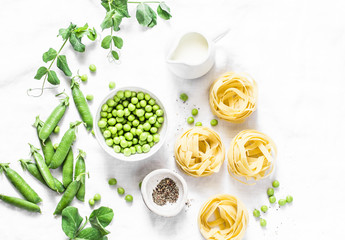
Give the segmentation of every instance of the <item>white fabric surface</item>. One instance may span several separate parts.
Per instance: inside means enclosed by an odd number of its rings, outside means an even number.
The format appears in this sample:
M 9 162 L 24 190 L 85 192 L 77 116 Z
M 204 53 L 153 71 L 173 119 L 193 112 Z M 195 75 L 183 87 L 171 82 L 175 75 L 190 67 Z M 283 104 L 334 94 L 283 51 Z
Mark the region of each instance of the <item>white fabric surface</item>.
M 102 194 L 101 205 L 114 208 L 115 216 L 110 228 L 109 239 L 201 239 L 197 225 L 197 215 L 201 204 L 214 194 L 227 193 L 237 196 L 245 203 L 250 214 L 250 222 L 244 239 L 340 239 L 343 235 L 345 206 L 343 189 L 344 183 L 343 170 L 345 166 L 342 150 L 345 144 L 344 137 L 345 65 L 345 2 L 341 0 L 326 1 L 318 0 L 260 0 L 179 1 L 167 1 L 172 10 L 173 17 L 168 23 L 160 19 L 155 29 L 145 30 L 137 24 L 135 18 L 124 20 L 119 34 L 124 40 L 124 46 L 121 52 L 121 65 L 110 63 L 106 60 L 107 51 L 100 47 L 100 42 L 92 43 L 86 38 L 87 51 L 82 54 L 76 53 L 68 47 L 62 51 L 67 57 L 72 71 L 79 69 L 81 73 L 88 73 L 90 81 L 82 85 L 83 92 L 96 95 L 91 107 L 94 114 L 99 102 L 108 91 L 108 81 L 115 81 L 118 87 L 131 85 L 145 87 L 153 91 L 161 98 L 169 113 L 169 134 L 164 146 L 152 159 L 138 163 L 121 162 L 110 158 L 100 147 L 94 138 L 87 134 L 84 127 L 79 128 L 78 139 L 74 146 L 75 156 L 79 147 L 87 152 L 87 167 L 91 177 L 87 182 L 86 200 L 98 192 Z M 0 145 L 0 162 L 11 162 L 11 166 L 21 174 L 43 198 L 42 215 L 31 214 L 0 203 L 0 239 L 11 240 L 66 239 L 61 227 L 61 218 L 51 215 L 60 197 L 50 191 L 21 170 L 17 159 L 29 157 L 28 141 L 38 146 L 35 130 L 31 126 L 38 113 L 43 120 L 58 103 L 53 94 L 64 89 L 68 90 L 67 79 L 63 78 L 59 90 L 47 91 L 40 99 L 26 96 L 26 89 L 40 86 L 41 82 L 35 81 L 33 77 L 38 67 L 42 65 L 41 56 L 49 47 L 58 48 L 62 41 L 56 37 L 59 28 L 66 27 L 71 21 L 80 25 L 86 22 L 98 29 L 105 13 L 98 0 L 52 1 L 37 0 L 25 1 L 2 0 L 0 5 L 1 59 L 0 100 L 1 104 Z M 277 210 L 270 208 L 265 217 L 268 223 L 266 229 L 262 229 L 259 224 L 252 216 L 252 210 L 268 203 L 265 191 L 272 179 L 267 179 L 254 186 L 245 186 L 230 178 L 224 164 L 219 173 L 203 178 L 192 178 L 180 172 L 177 168 L 173 156 L 173 147 L 176 137 L 189 127 L 186 120 L 194 106 L 200 108 L 197 120 L 208 126 L 212 116 L 208 103 L 208 88 L 212 81 L 224 71 L 246 71 L 257 80 L 259 89 L 258 109 L 244 124 L 231 124 L 221 120 L 215 129 L 221 136 L 228 150 L 230 140 L 242 129 L 254 128 L 266 133 L 274 139 L 278 147 L 278 167 L 275 175 L 282 183 L 277 195 L 278 199 L 292 193 L 295 200 L 292 205 Z M 168 45 L 173 35 L 187 28 L 202 30 L 213 36 L 229 26 L 233 30 L 217 44 L 216 64 L 212 70 L 202 78 L 188 81 L 176 78 L 167 70 L 164 60 Z M 154 215 L 143 204 L 137 184 L 151 171 L 159 168 L 176 169 L 188 182 L 191 205 L 176 217 L 167 219 Z M 109 177 L 116 177 L 119 185 L 135 197 L 133 204 L 128 204 L 106 183 Z M 62 122 L 60 134 L 53 137 L 53 142 L 58 142 L 68 127 L 69 122 L 80 119 L 72 102 Z M 0 176 L 0 193 L 19 196 L 4 176 Z M 72 205 L 78 207 L 82 216 L 90 215 L 91 210 L 87 203 L 83 204 L 75 200 Z M 182 91 L 189 95 L 189 101 L 184 105 L 177 98 Z M 97 67 L 97 74 L 89 74 L 88 67 L 93 62 Z M 135 10 L 132 5 L 130 14 L 135 16 Z

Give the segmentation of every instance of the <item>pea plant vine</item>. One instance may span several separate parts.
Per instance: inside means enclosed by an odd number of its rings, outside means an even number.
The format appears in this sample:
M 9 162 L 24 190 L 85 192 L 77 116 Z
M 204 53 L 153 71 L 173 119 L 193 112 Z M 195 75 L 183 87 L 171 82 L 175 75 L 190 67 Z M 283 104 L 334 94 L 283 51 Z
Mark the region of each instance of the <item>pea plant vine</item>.
M 102 31 L 106 29 L 110 29 L 110 34 L 103 38 L 101 45 L 104 49 L 110 49 L 108 56 L 112 61 L 119 60 L 119 49 L 121 49 L 123 45 L 123 39 L 113 33 L 120 31 L 120 25 L 124 17 L 125 18 L 130 18 L 128 11 L 128 4 L 137 4 L 136 13 L 136 18 L 139 24 L 145 27 L 151 28 L 157 25 L 157 15 L 163 19 L 168 20 L 172 17 L 170 13 L 170 9 L 165 2 L 155 1 L 138 2 L 134 2 L 126 0 L 102 0 L 101 5 L 105 8 L 106 12 L 105 18 L 101 24 Z M 158 4 L 156 12 L 147 4 Z
M 34 79 L 41 80 L 43 76 L 44 78 L 41 88 L 37 88 L 41 91 L 38 95 L 29 94 L 34 90 L 38 89 L 28 89 L 28 95 L 38 97 L 43 94 L 44 88 L 46 81 L 53 85 L 60 85 L 60 80 L 56 73 L 52 68 L 55 62 L 57 66 L 64 74 L 64 75 L 69 77 L 72 76 L 72 73 L 67 62 L 66 55 L 62 55 L 61 52 L 65 45 L 69 41 L 75 51 L 80 52 L 85 52 L 85 46 L 82 42 L 82 38 L 86 35 L 93 42 L 97 37 L 97 33 L 95 28 L 89 28 L 87 22 L 83 27 L 79 27 L 71 22 L 67 28 L 60 28 L 58 36 L 62 36 L 63 42 L 61 46 L 57 52 L 54 48 L 48 48 L 50 49 L 43 54 L 42 58 L 45 63 L 51 62 L 48 66 L 42 66 L 38 69 Z

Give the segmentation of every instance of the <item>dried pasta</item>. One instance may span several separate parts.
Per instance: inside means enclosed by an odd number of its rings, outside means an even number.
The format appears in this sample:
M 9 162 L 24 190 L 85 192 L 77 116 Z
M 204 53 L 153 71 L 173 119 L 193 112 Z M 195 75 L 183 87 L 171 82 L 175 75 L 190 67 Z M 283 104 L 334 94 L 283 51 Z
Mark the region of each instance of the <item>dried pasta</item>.
M 259 180 L 268 176 L 272 173 L 275 165 L 275 158 L 277 151 L 275 143 L 265 134 L 255 130 L 244 130 L 237 134 L 230 144 L 230 148 L 228 154 L 228 170 L 229 174 L 237 180 L 243 183 L 252 185 L 256 183 L 248 183 L 240 180 L 236 177 L 245 177 L 247 181 L 251 179 Z
M 220 118 L 234 123 L 238 122 L 242 122 L 248 117 L 256 110 L 257 94 L 257 86 L 255 81 L 251 78 L 245 74 L 241 74 L 233 72 L 228 72 L 224 74 L 214 82 L 210 89 L 210 93 L 209 100 L 210 106 L 213 113 Z
M 225 158 L 225 152 L 224 147 L 218 134 L 212 130 L 206 127 L 193 127 L 184 133 L 181 137 L 177 139 L 175 146 L 175 158 L 177 163 L 182 170 L 187 174 L 192 176 L 197 177 L 207 176 L 213 174 L 214 172 L 218 172 Z
M 198 218 L 198 223 L 200 231 L 204 238 L 208 240 L 241 240 L 245 233 L 248 223 L 248 212 L 245 206 L 240 200 L 233 196 L 225 194 L 220 194 L 212 197 L 204 204 L 200 210 Z

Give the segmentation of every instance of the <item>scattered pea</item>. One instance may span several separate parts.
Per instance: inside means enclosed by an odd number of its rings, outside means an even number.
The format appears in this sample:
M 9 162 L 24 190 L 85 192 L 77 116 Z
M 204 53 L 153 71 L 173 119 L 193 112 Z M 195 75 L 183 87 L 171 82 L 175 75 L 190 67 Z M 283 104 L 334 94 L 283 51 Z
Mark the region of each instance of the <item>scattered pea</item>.
M 108 180 L 108 184 L 111 185 L 116 185 L 117 184 L 117 180 L 114 178 L 112 178 Z
M 286 202 L 289 203 L 291 203 L 293 201 L 293 197 L 290 195 L 289 194 L 286 198 Z
M 110 83 L 109 81 L 109 89 L 114 89 L 116 85 L 115 82 L 111 81 Z
M 196 121 L 195 126 L 202 126 L 202 123 L 201 122 L 197 122 Z
M 270 196 L 269 198 L 269 202 L 272 204 L 276 202 L 276 197 L 274 196 Z
M 188 99 L 188 95 L 184 93 L 180 94 L 180 99 L 184 102 L 186 102 Z
M 286 200 L 284 199 L 280 199 L 278 202 L 278 203 L 280 206 L 284 206 L 286 204 Z
M 270 197 L 274 195 L 274 189 L 272 188 L 268 188 L 267 191 L 267 195 Z
M 88 94 L 87 96 L 86 94 L 86 100 L 91 101 L 95 98 L 94 97 L 92 94 Z
M 274 180 L 272 183 L 272 185 L 274 188 L 278 188 L 280 185 L 279 181 L 278 180 Z
M 93 201 L 100 201 L 101 199 L 101 195 L 97 193 L 98 194 L 95 194 L 93 199 L 95 200 Z
M 194 122 L 194 118 L 192 117 L 188 117 L 187 120 L 188 125 L 189 124 L 193 124 Z
M 212 119 L 210 123 L 212 127 L 213 126 L 217 126 L 218 124 L 218 120 L 216 119 Z
M 54 149 L 56 150 L 58 148 L 59 144 L 57 143 L 56 142 L 53 146 Z
M 260 224 L 262 227 L 266 227 L 267 223 L 265 219 L 260 218 Z
M 120 187 L 116 189 L 118 190 L 117 191 L 119 195 L 123 195 L 125 192 L 124 188 Z
M 195 108 L 191 110 L 193 111 L 191 112 L 193 116 L 196 116 L 198 113 L 198 109 Z
M 59 125 L 58 127 L 57 125 L 54 130 L 54 133 L 57 133 L 55 134 L 59 133 L 60 129 Z
M 265 213 L 268 211 L 268 207 L 266 205 L 262 205 L 264 206 L 261 206 L 261 210 L 264 214 Z
M 96 70 L 96 66 L 94 64 L 90 64 L 92 65 L 89 65 L 89 69 L 91 72 L 95 72 Z
M 253 214 L 254 217 L 260 217 L 260 211 L 256 209 L 254 209 Z
M 89 199 L 89 204 L 90 206 L 94 206 L 95 202 L 95 200 L 93 199 Z
M 81 81 L 85 82 L 86 81 L 88 80 L 88 77 L 85 73 L 84 75 L 80 76 Z
M 133 200 L 133 196 L 131 195 L 127 195 L 126 194 L 125 199 L 127 202 L 132 202 Z

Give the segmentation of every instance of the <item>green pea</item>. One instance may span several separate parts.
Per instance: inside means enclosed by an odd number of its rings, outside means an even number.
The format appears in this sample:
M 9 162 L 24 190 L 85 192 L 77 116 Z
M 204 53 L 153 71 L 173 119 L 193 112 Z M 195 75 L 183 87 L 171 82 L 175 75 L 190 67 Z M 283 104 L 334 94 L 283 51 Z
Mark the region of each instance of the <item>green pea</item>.
M 187 120 L 188 125 L 189 124 L 193 124 L 194 122 L 194 118 L 192 117 L 188 117 Z
M 117 191 L 119 195 L 123 195 L 125 192 L 124 188 L 120 187 L 116 189 L 118 190 Z
M 107 105 L 110 107 L 114 107 L 116 103 L 115 102 L 113 99 L 108 99 L 107 101 Z M 110 112 L 112 111 L 107 111 Z
M 132 112 L 133 111 L 136 109 L 135 105 L 131 103 L 128 105 L 128 110 Z
M 96 201 L 100 201 L 101 199 L 101 195 L 97 193 L 98 194 L 95 194 L 93 199 Z
M 136 118 L 134 121 L 133 119 L 132 125 L 135 127 L 137 127 L 140 123 Z
M 133 138 L 132 142 L 134 143 L 132 144 L 137 144 L 139 140 L 137 138 Z
M 138 98 L 137 97 L 133 97 L 132 99 L 131 97 L 131 103 L 135 105 L 139 102 Z
M 132 91 L 131 96 L 132 97 L 136 97 L 137 93 L 134 91 Z
M 80 76 L 81 81 L 85 82 L 86 80 L 87 82 L 88 78 L 87 74 L 82 74 L 84 75 Z
M 150 145 L 148 144 L 144 144 L 142 147 L 142 151 L 145 153 L 149 152 L 150 150 Z
M 116 85 L 115 82 L 111 81 L 110 83 L 109 81 L 109 89 L 114 89 Z
M 112 126 L 114 126 L 116 123 L 116 119 L 114 118 L 109 118 L 108 120 L 108 124 Z
M 274 188 L 278 188 L 280 185 L 279 181 L 278 180 L 274 180 L 272 183 L 272 185 Z
M 286 202 L 289 203 L 291 203 L 293 201 L 293 197 L 290 195 L 289 194 L 286 198 Z
M 90 64 L 92 65 L 89 65 L 89 69 L 91 72 L 95 72 L 96 70 L 96 66 L 94 64 Z
M 129 124 L 127 122 L 123 127 L 124 131 L 128 132 L 128 130 L 129 132 L 131 128 Z
M 119 137 L 115 137 L 113 140 L 115 144 L 118 144 L 116 145 L 120 144 L 120 138 Z
M 129 141 L 133 139 L 133 134 L 129 132 L 126 132 L 128 133 L 124 133 L 126 134 L 124 135 L 127 141 L 128 139 Z
M 54 150 L 56 150 L 58 148 L 59 144 L 57 143 L 56 142 L 53 146 Z
M 121 149 L 122 148 L 118 145 L 115 145 L 113 148 L 116 153 L 120 153 Z
M 164 121 L 164 117 L 158 117 L 157 120 L 159 123 L 163 123 Z
M 254 217 L 260 217 L 260 211 L 256 209 L 254 209 L 253 214 Z
M 111 133 L 112 135 L 117 133 L 117 128 L 115 127 L 109 127 L 108 129 Z
M 138 128 L 137 130 L 136 128 L 136 134 L 137 136 L 141 136 L 141 135 L 143 132 L 143 130 Z
M 180 94 L 180 99 L 184 102 L 186 102 L 188 99 L 188 95 L 184 93 Z
M 118 132 L 118 136 L 121 136 L 125 133 L 123 132 L 125 131 L 121 130 L 119 131 Z
M 158 117 L 164 116 L 162 115 L 164 114 L 163 110 L 159 109 L 155 112 Z
M 269 197 L 274 195 L 274 189 L 272 188 L 268 188 L 267 190 L 267 194 Z
M 268 211 L 268 207 L 266 205 L 262 205 L 264 206 L 261 206 L 261 210 L 264 214 L 265 213 Z
M 151 112 L 146 112 L 145 114 L 145 118 L 148 119 L 154 116 L 154 114 Z M 154 118 L 155 118 L 156 117 L 154 117 Z
M 153 137 L 153 139 L 155 143 L 159 142 L 160 138 L 160 135 L 158 134 L 154 134 Z
M 110 113 L 108 113 L 107 116 L 107 118 L 112 118 L 112 114 Z
M 280 206 L 284 206 L 286 204 L 286 200 L 284 199 L 280 199 L 278 202 L 278 203 Z
M 130 102 L 126 100 L 122 102 L 122 104 L 124 107 L 128 107 L 129 103 Z
M 126 98 L 130 98 L 132 96 L 132 92 L 130 90 L 126 90 L 125 93 L 124 93 Z
M 218 120 L 216 119 L 212 119 L 210 123 L 212 125 L 210 126 L 214 126 L 218 125 Z
M 137 109 L 136 111 L 136 115 L 139 117 L 143 117 L 145 113 L 144 110 L 140 109 Z
M 133 200 L 133 196 L 131 195 L 127 195 L 126 194 L 125 199 L 127 202 L 132 202 Z
M 136 149 L 137 154 L 138 153 L 142 153 L 142 149 L 140 145 L 136 145 L 135 147 Z
M 122 148 L 126 148 L 128 145 L 127 141 L 125 140 L 121 140 L 120 145 Z
M 150 142 L 148 143 L 150 147 L 151 148 L 152 148 L 154 144 L 154 142 Z
M 130 147 L 131 154 L 135 154 L 136 152 L 136 148 L 133 146 Z
M 153 136 L 152 135 L 148 135 L 147 140 L 147 142 L 150 142 L 148 143 L 153 142 Z
M 152 127 L 150 130 L 150 131 L 152 134 L 157 133 L 158 129 L 156 127 Z
M 123 110 L 124 108 L 122 104 L 118 104 L 116 107 L 117 110 Z
M 140 106 L 143 107 L 144 107 L 148 104 L 147 103 L 145 100 L 141 100 L 140 102 Z
M 152 125 L 156 122 L 156 118 L 155 117 L 151 117 L 148 119 L 148 123 Z
M 191 112 L 193 116 L 196 116 L 198 113 L 198 109 L 195 108 L 191 110 L 193 111 Z
M 125 148 L 124 151 L 124 155 L 127 157 L 131 155 L 132 153 L 130 149 L 131 148 Z
M 197 122 L 196 121 L 195 126 L 202 126 L 202 123 L 201 122 Z
M 151 97 L 150 95 L 146 93 L 144 96 L 144 98 L 147 102 L 148 101 L 152 98 Z
M 154 105 L 152 108 L 153 111 L 155 112 L 159 109 L 161 108 L 157 105 Z
M 109 107 L 108 106 L 107 104 L 103 104 L 102 107 L 102 111 L 107 111 Z
M 95 203 L 94 199 L 89 199 L 89 204 L 90 206 L 94 206 L 95 204 Z
M 137 95 L 137 97 L 139 100 L 143 100 L 144 98 L 144 93 L 140 92 L 138 92 Z
M 111 132 L 109 130 L 105 130 L 103 134 L 104 137 L 107 138 L 111 137 Z
M 122 130 L 123 126 L 121 123 L 118 123 L 114 126 L 116 127 L 118 131 Z
M 276 197 L 275 196 L 271 196 L 270 198 L 269 196 L 269 202 L 272 204 L 276 202 Z
M 108 180 L 108 184 L 111 185 L 116 185 L 117 184 L 117 180 L 114 178 L 112 178 Z
M 151 98 L 148 102 L 149 105 L 153 106 L 156 102 L 155 100 Z
M 106 144 L 111 147 L 113 144 L 113 140 L 111 138 L 106 140 Z
M 145 131 L 149 131 L 151 127 L 150 123 L 146 122 L 145 124 L 144 122 L 143 128 Z
M 139 138 L 141 141 L 145 141 L 147 139 L 148 135 L 148 133 L 146 132 L 142 132 L 144 133 L 140 134 Z
M 107 112 L 103 112 L 103 110 L 100 114 L 102 118 L 106 118 L 108 114 Z
M 124 97 L 124 92 L 121 90 L 117 92 L 116 95 L 119 99 L 123 99 Z
M 124 115 L 124 111 L 120 109 L 120 110 L 117 111 L 117 117 L 123 117 Z
M 156 121 L 157 122 L 153 125 L 157 128 L 159 128 L 163 125 L 162 124 Z
M 86 94 L 86 100 L 91 101 L 95 98 L 94 97 L 92 94 L 88 94 L 87 96 Z
M 58 127 L 57 125 L 54 130 L 54 133 L 57 133 L 55 134 L 59 133 L 60 129 L 59 125 Z
M 260 218 L 260 224 L 262 227 L 266 227 L 267 223 L 265 219 Z

